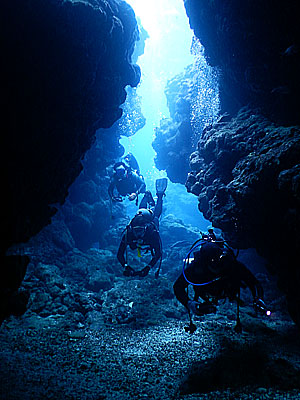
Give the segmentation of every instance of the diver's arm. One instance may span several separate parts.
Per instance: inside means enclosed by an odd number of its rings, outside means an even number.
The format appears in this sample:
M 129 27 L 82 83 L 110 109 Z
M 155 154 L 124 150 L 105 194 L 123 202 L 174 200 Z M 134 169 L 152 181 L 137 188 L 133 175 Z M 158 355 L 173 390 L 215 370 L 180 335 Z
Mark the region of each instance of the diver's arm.
M 262 286 L 260 283 L 250 270 L 242 263 L 238 261 L 237 261 L 239 269 L 240 279 L 241 281 L 245 283 L 250 290 L 254 299 L 258 298 L 262 299 L 264 294 Z
M 160 259 L 162 255 L 161 242 L 159 234 L 156 230 L 152 235 L 151 240 L 151 246 L 153 249 L 153 253 L 154 253 L 152 258 L 148 265 L 151 267 L 154 267 L 158 260 Z
M 127 246 L 126 233 L 125 233 L 122 238 L 120 243 L 117 255 L 117 258 L 120 263 L 123 266 L 121 267 L 125 267 L 126 262 L 124 254 L 125 254 L 126 248 Z
M 188 287 L 192 282 L 199 283 L 200 283 L 201 280 L 196 271 L 197 268 L 199 268 L 198 264 L 193 261 L 192 261 L 190 265 L 181 274 L 176 281 L 173 286 L 174 294 L 178 301 L 182 304 L 190 311 L 192 307 L 191 308 L 191 303 L 198 303 L 196 302 L 191 300 L 188 296 Z
M 113 178 L 112 179 L 109 185 L 108 189 L 108 193 L 110 198 L 113 199 L 114 195 L 114 190 L 116 186 L 115 181 Z
M 136 173 L 132 172 L 133 177 L 135 185 L 137 189 L 135 192 L 138 196 L 139 193 L 144 193 L 146 189 L 146 185 L 144 181 L 141 177 L 142 176 L 137 175 Z
M 140 179 L 140 186 L 139 186 L 137 191 L 136 192 L 137 194 L 141 193 L 145 193 L 146 189 L 146 185 L 143 179 L 140 178 L 139 181 Z
M 173 286 L 174 294 L 178 301 L 188 309 L 188 303 L 189 299 L 188 297 L 187 290 L 188 284 L 183 275 L 182 273 L 177 279 Z

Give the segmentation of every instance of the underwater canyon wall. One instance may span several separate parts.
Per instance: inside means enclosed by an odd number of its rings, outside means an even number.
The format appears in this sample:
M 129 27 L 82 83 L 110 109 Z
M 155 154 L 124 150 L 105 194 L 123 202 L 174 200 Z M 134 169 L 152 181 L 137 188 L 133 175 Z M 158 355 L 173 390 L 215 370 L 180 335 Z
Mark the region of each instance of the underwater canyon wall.
M 1 34 L 3 38 L 1 75 L 2 79 L 2 123 L 6 128 L 3 145 L 4 153 L 2 160 L 4 202 L 2 206 L 3 238 L 1 245 L 1 306 L 6 307 L 9 293 L 17 289 L 26 271 L 27 257 L 5 257 L 6 250 L 13 244 L 26 241 L 48 224 L 56 211 L 55 203 L 63 204 L 68 193 L 68 189 L 82 169 L 81 160 L 94 141 L 96 129 L 109 127 L 123 114 L 120 106 L 126 99 L 125 86 L 137 86 L 140 78 L 140 68 L 132 63 L 131 58 L 138 35 L 137 24 L 132 8 L 124 2 L 117 0 L 64 1 L 60 0 L 26 2 L 19 0 L 1 4 Z
M 300 36 L 296 3 L 292 1 L 281 2 L 235 1 L 184 0 L 191 27 L 203 46 L 208 65 L 215 69 L 219 80 L 220 113 L 218 118 L 205 126 L 193 123 L 193 101 L 195 82 L 195 72 L 187 71 L 185 77 L 177 77 L 170 81 L 166 90 L 171 116 L 170 120 L 163 120 L 157 130 L 153 146 L 157 152 L 156 167 L 166 169 L 171 180 L 186 184 L 187 190 L 197 196 L 199 211 L 215 226 L 222 229 L 225 237 L 231 245 L 240 248 L 255 248 L 267 261 L 269 271 L 278 275 L 278 285 L 286 295 L 291 316 L 300 325 L 300 302 L 299 291 L 300 277 L 296 261 L 300 255 L 300 115 L 297 101 L 300 85 Z M 185 156 L 189 150 L 185 140 L 189 140 L 191 151 L 189 168 Z M 198 117 L 203 111 L 207 102 L 198 103 Z M 191 172 L 184 178 L 188 168 Z M 180 171 L 178 164 L 183 166 Z
M 198 196 L 200 211 L 216 226 L 222 228 L 226 238 L 236 247 L 254 247 L 269 262 L 268 269 L 278 275 L 278 285 L 286 295 L 291 316 L 300 325 L 299 270 L 295 261 L 300 257 L 300 133 L 299 125 L 300 117 L 297 100 L 300 84 L 299 70 L 300 62 L 299 46 L 300 42 L 297 5 L 292 1 L 283 2 L 233 1 L 206 1 L 186 0 L 185 4 L 192 28 L 204 47 L 208 63 L 220 69 L 220 95 L 222 115 L 218 122 L 198 133 L 199 139 L 197 148 L 190 158 L 191 172 L 186 183 L 187 190 Z
M 265 2 L 247 0 L 242 2 L 235 0 L 202 0 L 184 0 L 191 27 L 205 49 L 205 55 L 209 64 L 220 68 L 220 94 L 222 111 L 233 113 L 245 105 L 250 104 L 257 108 L 258 107 L 273 120 L 281 124 L 293 125 L 299 123 L 300 117 L 297 104 L 297 100 L 300 87 L 299 73 L 300 61 L 299 43 L 300 29 L 298 21 L 299 15 L 297 4 L 293 0 Z
M 169 179 L 173 182 L 184 183 L 189 170 L 189 156 L 192 151 L 193 134 L 190 122 L 190 110 L 192 101 L 194 80 L 191 65 L 183 73 L 176 76 L 168 82 L 165 92 L 167 98 L 167 102 L 170 114 L 170 118 L 165 118 L 160 121 L 160 126 L 155 128 L 155 137 L 152 145 L 156 153 L 155 158 L 155 165 L 160 170 L 166 170 Z
M 90 150 L 86 154 L 84 160 L 82 161 L 83 169 L 79 176 L 69 189 L 69 195 L 56 218 L 63 220 L 70 232 L 75 242 L 75 247 L 83 251 L 87 250 L 94 245 L 98 245 L 102 248 L 108 248 L 109 244 L 106 237 L 108 229 L 111 224 L 115 224 L 116 220 L 125 216 L 125 206 L 121 203 L 112 203 L 108 195 L 108 189 L 115 161 L 124 155 L 124 148 L 119 142 L 121 136 L 130 136 L 135 134 L 145 123 L 145 119 L 141 112 L 139 97 L 136 93 L 135 88 L 127 88 L 127 99 L 123 107 L 123 114 L 121 118 L 113 124 L 111 128 L 98 130 L 96 134 L 96 139 Z
M 299 158 L 300 150 L 300 126 L 284 127 L 272 123 L 266 118 L 245 107 L 234 117 L 226 121 L 225 117 L 211 127 L 205 129 L 199 141 L 197 150 L 191 154 L 190 162 L 192 170 L 187 179 L 186 186 L 188 191 L 198 196 L 198 208 L 213 225 L 222 229 L 227 240 L 236 248 L 253 248 L 268 261 L 268 268 L 271 273 L 277 273 L 279 286 L 287 295 L 291 314 L 295 320 L 299 322 L 299 270 L 296 261 L 299 257 L 300 229 L 300 198 L 299 194 L 300 176 Z

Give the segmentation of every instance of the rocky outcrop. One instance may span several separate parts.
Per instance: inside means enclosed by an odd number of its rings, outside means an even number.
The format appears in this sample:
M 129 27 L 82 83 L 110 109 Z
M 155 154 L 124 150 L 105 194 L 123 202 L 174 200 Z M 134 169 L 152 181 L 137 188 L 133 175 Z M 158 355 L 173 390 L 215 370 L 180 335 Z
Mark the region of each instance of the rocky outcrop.
M 152 145 L 156 153 L 155 160 L 156 167 L 160 170 L 166 170 L 169 178 L 173 182 L 184 183 L 189 169 L 188 158 L 192 150 L 192 131 L 190 123 L 190 109 L 193 91 L 193 80 L 191 79 L 192 69 L 190 66 L 185 73 L 178 75 L 168 82 L 165 92 L 167 97 L 170 114 L 170 118 L 165 118 L 160 121 L 160 127 L 155 128 L 155 138 Z
M 121 204 L 111 204 L 108 194 L 109 179 L 112 172 L 112 165 L 124 155 L 124 147 L 118 142 L 122 136 L 132 136 L 145 125 L 145 118 L 141 111 L 141 97 L 137 95 L 135 87 L 126 86 L 127 95 L 126 100 L 121 106 L 123 112 L 122 117 L 115 122 L 110 128 L 97 130 L 96 135 L 96 139 L 93 145 L 86 154 L 84 160 L 82 161 L 83 169 L 79 176 L 69 189 L 69 195 L 60 211 L 61 211 L 60 217 L 64 220 L 75 242 L 75 247 L 84 251 L 88 249 L 96 243 L 102 246 L 108 246 L 106 238 L 106 232 L 111 225 L 116 223 L 117 219 L 124 218 L 125 212 L 125 207 Z M 132 56 L 133 60 L 137 61 L 138 56 L 142 54 L 147 34 L 139 22 L 139 38 L 136 44 L 134 52 Z
M 96 140 L 92 147 L 86 154 L 85 158 L 82 162 L 83 166 L 83 170 L 79 176 L 69 189 L 69 195 L 60 211 L 60 216 L 63 218 L 75 241 L 75 247 L 82 250 L 86 250 L 96 243 L 98 243 L 102 246 L 107 244 L 104 237 L 107 230 L 112 224 L 115 224 L 117 219 L 124 217 L 125 213 L 125 207 L 121 204 L 111 203 L 108 194 L 108 187 L 110 183 L 110 177 L 114 162 L 124 155 L 124 148 L 119 142 L 120 136 L 130 136 L 135 134 L 145 123 L 145 119 L 141 112 L 139 99 L 133 88 L 127 89 L 129 94 L 123 107 L 123 115 L 111 128 L 98 130 L 96 136 Z
M 295 261 L 300 255 L 299 249 L 300 237 L 300 199 L 299 195 L 300 179 L 299 157 L 300 153 L 300 128 L 296 126 L 287 128 L 277 125 L 249 109 L 245 108 L 240 111 L 236 117 L 231 119 L 225 116 L 211 127 L 204 130 L 196 151 L 191 154 L 190 161 L 192 171 L 189 175 L 186 184 L 187 190 L 198 196 L 199 209 L 213 225 L 222 229 L 227 240 L 235 247 L 246 248 L 253 247 L 270 262 L 269 269 L 278 274 L 280 286 L 287 295 L 291 314 L 296 321 L 300 321 L 299 273 Z
M 297 3 L 292 0 L 284 2 L 280 1 L 264 2 L 248 0 L 241 2 L 237 0 L 217 0 L 211 1 L 185 0 L 185 7 L 190 20 L 190 24 L 205 49 L 205 54 L 210 64 L 221 69 L 220 88 L 221 105 L 223 111 L 236 112 L 242 105 L 251 104 L 261 108 L 268 116 L 282 124 L 292 125 L 300 122 L 297 99 L 300 87 L 299 71 L 300 67 L 300 31 L 298 19 Z
M 270 262 L 269 268 L 279 275 L 279 285 L 286 293 L 291 315 L 296 322 L 300 324 L 299 274 L 296 269 L 295 261 L 299 256 L 300 229 L 299 200 L 299 159 L 300 155 L 298 97 L 300 85 L 299 71 L 300 55 L 299 50 L 300 36 L 296 5 L 294 1 L 265 3 L 254 1 L 238 2 L 234 0 L 220 1 L 204 1 L 186 0 L 185 4 L 192 28 L 204 47 L 208 63 L 220 69 L 220 96 L 222 112 L 238 113 L 236 117 L 224 116 L 214 126 L 198 132 L 200 138 L 197 151 L 192 154 L 190 159 L 192 171 L 187 180 L 187 189 L 198 196 L 200 210 L 213 224 L 222 228 L 227 238 L 236 246 L 253 247 Z M 240 108 L 247 105 L 255 111 Z
M 59 0 L 26 2 L 17 0 L 1 4 L 1 35 L 3 39 L 1 72 L 2 80 L 2 123 L 7 129 L 4 136 L 2 166 L 1 170 L 6 172 L 2 182 L 5 199 L 1 216 L 3 223 L 4 239 L 1 244 L 2 269 L 5 269 L 4 252 L 14 243 L 26 241 L 48 224 L 55 211 L 54 203 L 63 203 L 68 193 L 68 188 L 82 170 L 81 161 L 86 151 L 91 147 L 97 129 L 110 127 L 122 114 L 120 106 L 126 99 L 126 85 L 136 86 L 140 78 L 139 68 L 131 63 L 131 58 L 138 35 L 135 17 L 131 7 L 122 1 L 116 0 L 65 1 Z
M 203 55 L 203 50 L 199 42 L 194 39 L 193 49 L 195 60 L 194 64 L 187 67 L 184 72 L 169 80 L 165 89 L 165 93 L 170 114 L 170 118 L 165 118 L 160 121 L 160 126 L 155 129 L 155 138 L 152 145 L 156 152 L 155 161 L 156 167 L 161 170 L 166 170 L 169 178 L 172 182 L 180 183 L 184 184 L 189 169 L 188 160 L 190 154 L 196 146 L 198 133 L 208 124 L 212 123 L 216 117 L 219 111 L 217 73 L 213 68 L 209 67 Z
M 81 170 L 81 158 L 93 142 L 96 129 L 111 126 L 121 115 L 120 105 L 126 98 L 125 85 L 137 85 L 139 78 L 139 68 L 129 63 L 137 36 L 136 23 L 132 9 L 124 2 L 112 1 L 77 2 L 53 0 L 49 1 L 25 3 L 20 1 L 4 3 L 2 15 L 6 16 L 6 22 L 1 27 L 7 39 L 3 50 L 5 85 L 2 95 L 5 100 L 4 115 L 9 124 L 11 132 L 5 138 L 7 181 L 8 187 L 6 191 L 10 206 L 5 212 L 9 225 L 15 228 L 7 231 L 6 239 L 8 243 L 25 240 L 47 223 L 54 210 L 48 205 L 58 202 L 62 203 L 67 195 L 69 186 Z
M 125 218 L 115 219 L 113 224 L 105 229 L 106 233 L 102 239 L 102 249 L 93 247 L 82 251 L 76 247 L 73 237 L 66 222 L 60 216 L 55 216 L 53 222 L 26 243 L 11 249 L 11 253 L 22 253 L 31 259 L 26 276 L 22 284 L 22 289 L 30 294 L 27 316 L 35 315 L 44 318 L 58 318 L 63 316 L 67 322 L 73 325 L 78 323 L 87 324 L 97 328 L 102 327 L 106 324 L 132 324 L 137 327 L 150 324 L 154 321 L 166 320 L 168 315 L 179 319 L 185 308 L 178 310 L 177 304 L 174 300 L 172 284 L 180 273 L 181 263 L 189 247 L 199 236 L 200 231 L 190 226 L 185 226 L 183 222 L 172 215 L 162 217 L 160 232 L 164 248 L 164 258 L 158 279 L 154 277 L 157 266 L 150 273 L 146 280 L 138 278 L 133 279 L 123 276 L 123 269 L 117 259 L 116 254 L 124 229 L 129 221 Z M 150 260 L 152 254 L 143 254 L 142 258 L 138 257 L 136 252 L 128 249 L 128 261 L 133 268 L 138 270 Z M 161 299 L 159 306 L 152 298 Z
M 193 118 L 200 116 L 204 108 L 212 105 L 212 101 L 199 103 L 199 107 L 193 108 L 195 92 L 191 94 L 192 78 L 185 92 L 175 80 L 169 84 L 172 99 L 169 103 L 171 120 L 163 120 L 156 132 L 154 147 L 157 152 L 156 163 L 159 168 L 165 168 L 171 180 L 181 181 L 186 172 L 186 161 L 181 151 L 192 145 L 193 136 L 198 138 L 197 150 L 192 153 L 190 159 L 191 172 L 186 181 L 187 190 L 198 196 L 200 211 L 213 225 L 222 229 L 226 238 L 233 246 L 241 248 L 254 248 L 268 261 L 270 271 L 277 273 L 280 288 L 285 292 L 293 319 L 300 325 L 299 274 L 296 269 L 295 260 L 299 258 L 300 230 L 299 198 L 300 118 L 298 107 L 300 52 L 300 35 L 295 2 L 290 1 L 283 3 L 278 1 L 262 4 L 257 1 L 238 2 L 234 0 L 218 1 L 185 0 L 185 5 L 191 26 L 204 48 L 204 53 L 208 63 L 218 70 L 221 116 L 215 124 L 193 124 Z M 181 114 L 186 123 L 184 127 L 177 116 Z M 184 109 L 177 106 L 182 104 L 179 99 L 184 101 Z

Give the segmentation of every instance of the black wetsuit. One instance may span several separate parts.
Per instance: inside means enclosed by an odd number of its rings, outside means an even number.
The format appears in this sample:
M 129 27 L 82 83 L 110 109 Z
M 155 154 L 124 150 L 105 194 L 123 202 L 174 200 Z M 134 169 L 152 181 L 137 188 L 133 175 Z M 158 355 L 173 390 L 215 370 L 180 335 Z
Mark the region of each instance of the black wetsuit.
M 121 196 L 125 196 L 132 193 L 136 193 L 137 194 L 145 192 L 146 188 L 145 182 L 144 182 L 143 178 L 133 171 L 127 171 L 125 176 L 119 179 L 116 174 L 113 175 L 108 190 L 109 195 L 113 200 L 114 196 L 114 190 L 116 189 Z
M 214 273 L 207 262 L 200 257 L 196 257 L 185 270 L 186 278 L 193 283 L 204 283 L 212 281 L 218 277 L 222 278 L 207 285 L 201 286 L 193 286 L 195 294 L 194 299 L 196 302 L 200 296 L 205 300 L 205 297 L 208 293 L 216 296 L 222 298 L 222 293 L 226 298 L 226 294 L 236 295 L 237 292 L 240 286 L 249 288 L 252 294 L 253 298 L 263 298 L 263 290 L 261 285 L 254 275 L 252 273 L 244 264 L 237 260 L 229 253 L 221 255 L 222 256 L 214 267 Z M 189 299 L 187 289 L 189 284 L 182 273 L 173 285 L 175 295 L 179 302 L 183 304 L 187 309 Z
M 162 210 L 162 199 L 163 195 L 159 195 L 156 204 L 155 204 L 151 195 L 151 201 L 148 197 L 147 193 L 146 193 L 140 204 L 139 209 L 143 208 L 147 208 L 148 204 L 152 205 L 153 213 L 153 219 L 150 224 L 149 222 L 145 229 L 145 233 L 142 240 L 140 241 L 137 240 L 129 224 L 125 232 L 122 237 L 120 245 L 118 250 L 117 257 L 122 266 L 124 267 L 126 263 L 125 256 L 126 247 L 129 246 L 131 250 L 136 250 L 139 245 L 142 249 L 146 247 L 151 251 L 152 257 L 151 261 L 147 264 L 151 267 L 154 267 L 161 257 L 162 253 L 161 239 L 159 233 L 159 218 L 161 214 Z M 153 203 L 155 205 L 153 208 Z
M 160 236 L 154 225 L 147 227 L 145 235 L 141 244 L 137 242 L 133 234 L 129 229 L 123 236 L 118 250 L 117 257 L 122 266 L 124 267 L 126 262 L 124 254 L 126 250 L 127 245 L 133 250 L 137 249 L 138 245 L 149 247 L 150 252 L 151 250 L 152 257 L 151 261 L 147 264 L 151 267 L 154 267 L 157 262 L 161 257 L 162 253 Z

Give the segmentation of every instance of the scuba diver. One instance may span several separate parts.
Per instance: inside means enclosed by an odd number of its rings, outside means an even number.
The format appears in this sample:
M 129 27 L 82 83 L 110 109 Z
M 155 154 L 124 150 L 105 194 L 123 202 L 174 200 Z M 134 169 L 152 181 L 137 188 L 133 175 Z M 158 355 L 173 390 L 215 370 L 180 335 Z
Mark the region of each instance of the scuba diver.
M 127 168 L 131 168 L 130 169 L 135 171 L 138 175 L 141 175 L 138 163 L 136 159 L 133 155 L 133 154 L 129 152 L 129 153 L 125 154 L 127 155 L 123 157 L 123 162 L 126 164 Z
M 146 187 L 143 176 L 140 174 L 139 167 L 137 161 L 134 156 L 129 152 L 123 159 L 123 161 L 117 162 L 114 166 L 114 172 L 112 176 L 110 184 L 108 188 L 108 193 L 111 200 L 115 202 L 121 202 L 126 195 L 130 201 L 136 200 L 136 205 L 138 201 L 138 195 L 141 193 L 145 193 Z M 115 190 L 117 190 L 117 195 L 115 195 Z
M 161 265 L 162 257 L 162 245 L 159 233 L 159 221 L 162 211 L 163 198 L 167 185 L 167 178 L 156 179 L 156 188 L 157 200 L 156 205 L 150 191 L 147 190 L 139 206 L 139 209 L 126 228 L 121 240 L 117 255 L 118 260 L 124 269 L 123 275 L 128 277 L 137 276 L 143 277 L 147 276 L 151 268 L 154 267 L 157 262 L 160 261 L 159 266 L 155 274 L 156 277 L 158 277 Z M 139 258 L 141 255 L 141 250 L 146 252 L 151 251 L 152 258 L 146 267 L 139 271 L 136 271 L 127 264 L 127 246 L 129 246 L 131 250 L 137 249 Z
M 263 300 L 263 289 L 260 283 L 248 268 L 244 264 L 237 260 L 233 251 L 223 240 L 216 237 L 212 229 L 206 234 L 202 234 L 202 238 L 195 242 L 189 251 L 184 261 L 182 273 L 173 285 L 174 293 L 178 301 L 185 306 L 189 313 L 190 323 L 189 327 L 185 327 L 186 332 L 193 333 L 197 327 L 193 324 L 191 314 L 198 316 L 202 316 L 206 314 L 215 313 L 218 300 L 228 298 L 230 301 L 237 300 L 237 324 L 235 329 L 238 333 L 242 330 L 239 317 L 240 293 L 240 288 L 249 288 L 252 294 L 254 300 L 253 304 L 255 311 L 270 315 L 271 313 L 267 308 Z M 193 299 L 189 299 L 188 290 L 189 285 L 193 285 L 194 295 Z M 191 252 L 194 252 L 194 258 L 190 258 Z M 199 296 L 203 301 L 199 302 Z M 195 251 L 199 246 L 199 250 Z

